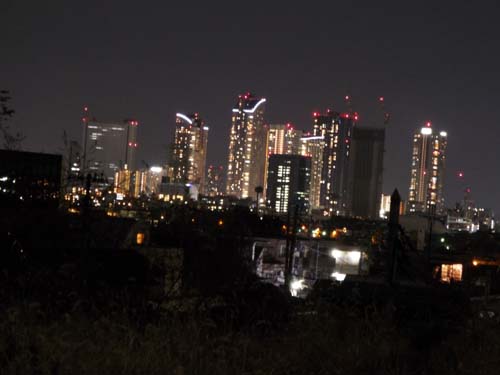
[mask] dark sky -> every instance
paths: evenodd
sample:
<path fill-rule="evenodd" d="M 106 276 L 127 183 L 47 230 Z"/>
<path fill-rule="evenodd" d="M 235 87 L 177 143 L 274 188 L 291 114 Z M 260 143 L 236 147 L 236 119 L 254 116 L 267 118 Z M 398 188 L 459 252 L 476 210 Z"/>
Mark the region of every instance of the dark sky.
<path fill-rule="evenodd" d="M 449 140 L 445 197 L 449 205 L 461 198 L 464 186 L 470 186 L 478 204 L 500 211 L 499 176 L 500 112 L 500 10 L 494 1 L 385 1 L 355 1 L 301 2 L 296 8 L 288 2 L 200 2 L 184 1 L 182 5 L 171 5 L 172 1 L 151 2 L 141 1 L 25 1 L 3 0 L 0 4 L 0 88 L 10 90 L 16 115 L 11 124 L 26 133 L 25 148 L 35 151 L 56 152 L 61 148 L 63 129 L 74 139 L 81 139 L 80 119 L 82 107 L 87 104 L 98 119 L 107 120 L 135 117 L 140 121 L 139 134 L 140 157 L 150 164 L 161 163 L 166 160 L 166 148 L 172 137 L 176 112 L 199 112 L 210 126 L 208 162 L 226 165 L 231 108 L 238 93 L 249 91 L 268 99 L 266 118 L 268 122 L 291 122 L 304 129 L 310 129 L 312 110 L 344 109 L 343 96 L 349 93 L 353 98 L 353 106 L 361 115 L 361 126 L 382 124 L 377 97 L 383 94 L 393 119 L 387 128 L 384 191 L 388 193 L 397 186 L 406 199 L 408 188 L 412 133 L 430 119 L 435 129 L 447 131 Z M 455 176 L 460 169 L 466 174 L 462 181 Z"/>

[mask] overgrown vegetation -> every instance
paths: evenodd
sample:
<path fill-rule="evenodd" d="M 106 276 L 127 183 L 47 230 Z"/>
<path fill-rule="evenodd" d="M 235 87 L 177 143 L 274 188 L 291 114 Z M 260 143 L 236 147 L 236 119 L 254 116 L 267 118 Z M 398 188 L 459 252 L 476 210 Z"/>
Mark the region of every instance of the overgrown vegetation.
<path fill-rule="evenodd" d="M 181 287 L 165 290 L 165 275 L 176 273 L 165 267 L 161 260 L 165 248 L 156 248 L 153 257 L 135 249 L 62 249 L 56 247 L 68 242 L 62 224 L 56 220 L 58 232 L 46 235 L 59 241 L 43 241 L 44 235 L 25 234 L 34 241 L 27 242 L 27 257 L 9 268 L 0 267 L 0 374 L 9 374 L 214 374 L 498 374 L 500 347 L 500 323 L 497 316 L 480 318 L 463 293 L 454 288 L 432 289 L 381 286 L 376 288 L 360 284 L 318 285 L 306 301 L 296 300 L 271 285 L 261 283 L 249 270 L 243 253 L 245 230 L 240 223 L 224 216 L 224 226 L 215 225 L 211 235 L 192 226 L 170 228 L 166 240 L 172 240 L 171 256 L 175 259 L 183 247 L 182 259 L 178 259 Z M 42 243 L 48 244 L 44 249 L 34 249 Z"/>

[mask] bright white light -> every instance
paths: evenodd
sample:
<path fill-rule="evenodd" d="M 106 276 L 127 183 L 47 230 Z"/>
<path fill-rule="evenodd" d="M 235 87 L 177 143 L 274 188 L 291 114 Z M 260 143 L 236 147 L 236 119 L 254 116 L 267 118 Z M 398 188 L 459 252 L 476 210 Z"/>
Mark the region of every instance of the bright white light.
<path fill-rule="evenodd" d="M 121 193 L 117 193 L 116 195 L 116 199 L 121 201 L 122 200 L 124 199 L 124 195 Z"/>
<path fill-rule="evenodd" d="M 208 126 L 204 126 L 203 129 L 204 130 L 208 131 L 209 129 L 209 127 Z"/>
<path fill-rule="evenodd" d="M 447 132 L 443 131 L 441 131 L 440 134 L 440 136 L 445 137 L 447 137 Z"/>
<path fill-rule="evenodd" d="M 3 177 L 2 178 L 1 176 L 0 181 L 4 182 L 8 180 L 8 177 L 6 176 Z"/>
<path fill-rule="evenodd" d="M 257 108 L 263 103 L 267 101 L 265 100 L 267 99 L 263 98 L 251 109 L 244 109 L 244 112 L 247 113 L 254 113 Z"/>
<path fill-rule="evenodd" d="M 332 257 L 337 258 L 341 257 L 343 253 L 342 251 L 335 249 L 333 249 L 331 255 L 332 253 Z"/>
<path fill-rule="evenodd" d="M 194 123 L 193 122 L 190 118 L 185 115 L 181 113 L 177 113 L 176 116 L 183 119 L 190 124 Z"/>
<path fill-rule="evenodd" d="M 300 279 L 300 280 L 293 281 L 290 285 L 290 289 L 291 295 L 296 297 L 299 291 L 305 288 L 304 281 L 304 279 Z"/>
<path fill-rule="evenodd" d="M 359 251 L 349 251 L 347 255 L 351 261 L 351 262 L 356 263 L 360 261 L 361 256 L 361 252 Z"/>
<path fill-rule="evenodd" d="M 324 138 L 324 136 L 313 136 L 309 137 L 303 137 L 302 136 L 301 141 L 316 140 L 323 140 Z"/>
<path fill-rule="evenodd" d="M 421 128 L 421 134 L 426 135 L 431 135 L 432 133 L 432 128 L 428 127 L 425 127 Z"/>
<path fill-rule="evenodd" d="M 342 282 L 343 281 L 345 280 L 346 276 L 346 274 L 339 273 L 337 272 L 333 272 L 331 276 L 338 281 Z"/>
<path fill-rule="evenodd" d="M 150 171 L 154 173 L 158 173 L 162 172 L 163 168 L 159 166 L 152 166 L 150 169 Z"/>

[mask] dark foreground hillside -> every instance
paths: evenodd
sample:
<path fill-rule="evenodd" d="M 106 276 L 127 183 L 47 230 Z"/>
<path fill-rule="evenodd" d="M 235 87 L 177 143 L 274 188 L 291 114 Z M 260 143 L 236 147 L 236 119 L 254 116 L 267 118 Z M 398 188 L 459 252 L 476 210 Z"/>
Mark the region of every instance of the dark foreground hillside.
<path fill-rule="evenodd" d="M 46 301 L 10 291 L 10 296 L 17 294 L 17 298 L 3 299 L 0 312 L 0 373 L 6 374 L 283 374 L 498 374 L 500 347 L 500 324 L 495 318 L 481 319 L 475 313 L 453 328 L 440 329 L 436 324 L 445 322 L 430 316 L 421 316 L 412 321 L 407 314 L 401 315 L 396 306 L 333 304 L 314 305 L 280 302 L 279 290 L 260 291 L 261 300 L 242 295 L 241 291 L 206 297 L 198 295 L 164 300 L 158 305 L 143 298 L 144 291 L 131 286 L 118 288 L 102 286 L 101 290 L 91 296 L 65 290 L 66 295 L 54 296 Z"/>

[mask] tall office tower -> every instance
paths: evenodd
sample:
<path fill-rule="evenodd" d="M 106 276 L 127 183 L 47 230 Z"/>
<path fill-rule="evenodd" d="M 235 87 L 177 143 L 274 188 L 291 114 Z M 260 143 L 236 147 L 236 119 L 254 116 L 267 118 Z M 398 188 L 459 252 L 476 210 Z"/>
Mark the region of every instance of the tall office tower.
<path fill-rule="evenodd" d="M 199 117 L 197 113 L 187 116 L 181 113 L 176 113 L 176 123 L 174 140 L 172 146 L 169 166 L 171 170 L 170 172 L 171 182 L 178 183 L 190 183 L 196 185 L 199 191 L 203 191 L 205 184 L 205 170 L 207 147 L 208 132 L 209 128 L 205 124 L 203 120 Z"/>
<path fill-rule="evenodd" d="M 266 153 L 267 129 L 264 125 L 264 118 L 263 120 L 265 98 L 257 98 L 248 92 L 247 94 L 239 95 L 238 100 L 232 111 L 232 124 L 230 134 L 229 152 L 226 187 L 227 194 L 240 198 L 255 197 L 255 187 L 260 187 L 264 188 L 265 184 L 266 168 Z"/>
<path fill-rule="evenodd" d="M 408 206 L 408 212 L 428 212 L 429 207 L 434 206 L 437 214 L 442 214 L 444 207 L 444 201 L 442 193 L 445 168 L 445 152 L 447 144 L 447 133 L 443 131 L 434 134 L 430 121 L 423 127 L 418 132 L 414 134 L 413 143 L 412 159 Z"/>
<path fill-rule="evenodd" d="M 223 181 L 224 176 L 223 175 L 224 171 L 223 166 L 216 166 L 210 165 L 207 171 L 206 191 L 205 192 L 206 195 L 211 196 L 223 195 L 225 192 Z"/>
<path fill-rule="evenodd" d="M 135 154 L 137 146 L 137 130 L 138 122 L 135 120 L 125 120 L 121 123 L 117 122 L 110 123 L 106 122 L 101 122 L 89 116 L 86 108 L 83 120 L 84 129 L 82 165 L 81 170 L 83 174 L 92 173 L 103 174 L 111 185 L 114 179 L 115 173 L 126 166 L 130 169 L 134 168 Z"/>
<path fill-rule="evenodd" d="M 313 113 L 313 136 L 324 136 L 324 146 L 322 172 L 320 191 L 320 204 L 329 215 L 347 215 L 349 207 L 349 171 L 350 151 L 352 131 L 357 120 L 357 114 L 349 113 L 339 113 L 328 110 L 325 114 Z"/>
<path fill-rule="evenodd" d="M 307 213 L 310 207 L 309 202 L 309 198 L 311 167 L 311 158 L 300 155 L 286 155 L 272 154 L 269 159 L 268 182 L 266 195 L 267 205 L 277 213 L 287 213 L 289 208 L 293 210 L 297 204 L 301 213 Z"/>
<path fill-rule="evenodd" d="M 355 217 L 375 219 L 379 217 L 380 205 L 380 196 L 382 192 L 385 129 L 355 127 L 353 131 L 350 168 L 350 214 Z"/>
<path fill-rule="evenodd" d="M 300 155 L 311 157 L 311 167 L 310 190 L 309 200 L 311 208 L 314 209 L 320 208 L 320 201 L 321 183 L 323 164 L 323 153 L 325 144 L 323 136 L 312 136 L 309 134 L 301 138 Z"/>

